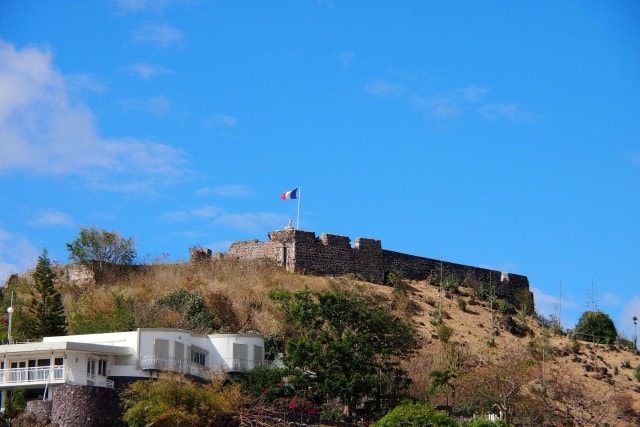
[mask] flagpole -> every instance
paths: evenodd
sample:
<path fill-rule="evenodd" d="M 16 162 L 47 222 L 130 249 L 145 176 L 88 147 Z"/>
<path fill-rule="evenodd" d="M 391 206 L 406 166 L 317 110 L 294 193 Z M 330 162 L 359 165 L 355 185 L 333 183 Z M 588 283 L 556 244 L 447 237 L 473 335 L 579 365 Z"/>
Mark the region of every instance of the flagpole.
<path fill-rule="evenodd" d="M 297 218 L 296 229 L 299 230 L 299 226 L 300 210 L 301 192 L 301 188 L 299 185 L 298 190 L 298 199 L 297 214 Z"/>

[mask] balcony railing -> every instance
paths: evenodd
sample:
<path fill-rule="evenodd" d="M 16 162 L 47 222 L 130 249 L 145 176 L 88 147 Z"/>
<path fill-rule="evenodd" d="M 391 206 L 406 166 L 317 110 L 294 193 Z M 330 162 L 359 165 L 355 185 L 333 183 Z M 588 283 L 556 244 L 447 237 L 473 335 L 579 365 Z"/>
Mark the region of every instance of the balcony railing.
<path fill-rule="evenodd" d="M 179 372 L 207 379 L 210 377 L 210 370 L 220 369 L 224 371 L 239 372 L 243 372 L 263 364 L 260 362 L 251 360 L 232 358 L 224 359 L 222 366 L 215 366 L 210 369 L 203 366 L 184 359 L 178 359 L 170 357 L 166 357 L 151 355 L 141 357 L 140 364 L 141 370 L 153 370 Z"/>
<path fill-rule="evenodd" d="M 64 382 L 64 366 L 47 366 L 45 367 L 15 368 L 0 370 L 0 383 L 5 384 L 28 383 L 41 383 Z"/>
<path fill-rule="evenodd" d="M 114 388 L 114 381 L 110 380 L 103 376 L 98 376 L 94 374 L 91 374 L 87 373 L 87 385 L 91 385 L 100 387 L 109 388 Z"/>
<path fill-rule="evenodd" d="M 0 370 L 0 385 L 23 385 L 56 384 L 65 383 L 78 384 L 74 377 L 73 372 L 64 366 L 47 366 L 43 367 L 15 368 Z M 100 387 L 113 388 L 114 384 L 113 381 L 107 379 L 106 377 L 87 374 L 87 385 L 92 385 Z"/>
<path fill-rule="evenodd" d="M 205 367 L 191 362 L 184 359 L 182 359 L 152 355 L 141 356 L 140 363 L 141 370 L 153 370 L 179 372 L 181 373 L 206 379 L 210 377 L 209 370 Z"/>

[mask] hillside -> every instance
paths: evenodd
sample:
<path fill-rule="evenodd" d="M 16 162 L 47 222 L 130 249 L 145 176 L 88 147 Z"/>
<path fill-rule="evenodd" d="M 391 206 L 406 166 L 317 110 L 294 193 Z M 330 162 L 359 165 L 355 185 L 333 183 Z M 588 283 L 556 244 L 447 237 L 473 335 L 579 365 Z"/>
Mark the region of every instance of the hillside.
<path fill-rule="evenodd" d="M 342 286 L 357 286 L 383 303 L 398 317 L 414 324 L 422 338 L 422 350 L 406 366 L 413 381 L 410 392 L 413 397 L 424 397 L 431 386 L 430 371 L 446 369 L 460 370 L 455 383 L 455 393 L 440 392 L 429 399 L 436 404 L 457 403 L 477 392 L 478 384 L 490 384 L 496 388 L 515 385 L 503 383 L 516 380 L 521 382 L 513 401 L 531 401 L 531 411 L 559 411 L 577 425 L 637 425 L 640 412 L 640 384 L 634 377 L 632 369 L 640 365 L 640 356 L 620 347 L 572 341 L 569 337 L 553 333 L 532 316 L 502 307 L 490 308 L 489 304 L 474 297 L 472 288 L 450 287 L 446 293 L 427 281 L 399 281 L 395 287 L 359 282 L 350 277 L 332 278 L 308 276 L 288 273 L 267 263 L 250 263 L 227 260 L 216 260 L 204 263 L 162 264 L 140 267 L 126 274 L 108 279 L 102 284 L 72 282 L 63 273 L 58 284 L 65 305 L 71 333 L 85 333 L 139 327 L 175 327 L 197 329 L 203 326 L 194 323 L 178 310 L 157 306 L 158 299 L 182 288 L 189 295 L 198 294 L 215 315 L 216 330 L 231 332 L 256 331 L 266 335 L 280 332 L 281 327 L 275 308 L 268 295 L 272 289 L 302 290 L 307 289 L 320 291 Z M 14 336 L 20 339 L 21 328 L 28 328 L 28 313 L 22 308 L 28 300 L 28 281 L 14 277 L 7 283 L 14 292 L 15 315 Z M 527 372 L 510 370 L 524 359 L 537 361 Z M 492 316 L 497 327 L 492 334 Z"/>

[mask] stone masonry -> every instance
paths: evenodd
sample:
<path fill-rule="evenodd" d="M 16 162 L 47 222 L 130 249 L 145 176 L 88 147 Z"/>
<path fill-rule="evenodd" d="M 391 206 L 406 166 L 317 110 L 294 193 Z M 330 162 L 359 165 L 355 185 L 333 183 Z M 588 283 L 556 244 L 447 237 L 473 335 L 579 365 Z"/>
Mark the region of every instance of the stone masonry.
<path fill-rule="evenodd" d="M 526 276 L 432 259 L 383 249 L 380 240 L 361 238 L 357 238 L 353 247 L 349 237 L 323 233 L 319 238 L 314 232 L 297 230 L 290 226 L 282 230 L 269 232 L 267 242 L 255 240 L 233 242 L 224 257 L 246 260 L 269 259 L 288 271 L 306 274 L 336 276 L 352 274 L 360 279 L 374 283 L 383 284 L 390 273 L 399 273 L 406 279 L 417 280 L 424 280 L 428 278 L 452 278 L 461 284 L 466 280 L 472 280 L 476 283 L 482 283 L 488 288 L 492 286 L 497 296 L 517 305 L 525 299 L 533 310 L 533 297 L 529 289 L 529 282 Z"/>

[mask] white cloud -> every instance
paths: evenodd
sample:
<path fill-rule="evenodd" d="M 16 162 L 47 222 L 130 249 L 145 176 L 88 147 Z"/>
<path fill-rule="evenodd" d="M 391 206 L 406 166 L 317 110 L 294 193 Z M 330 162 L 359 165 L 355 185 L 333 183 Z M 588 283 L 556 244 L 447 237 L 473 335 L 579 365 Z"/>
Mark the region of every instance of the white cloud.
<path fill-rule="evenodd" d="M 494 120 L 499 119 L 505 119 L 513 121 L 526 121 L 534 119 L 535 115 L 522 106 L 517 104 L 485 104 L 480 109 L 481 114 L 486 118 Z"/>
<path fill-rule="evenodd" d="M 70 96 L 67 80 L 53 65 L 53 54 L 47 49 L 31 47 L 18 50 L 12 45 L 0 40 L 0 173 L 24 172 L 45 175 L 74 175 L 86 179 L 92 187 L 115 190 L 148 190 L 150 186 L 168 182 L 186 173 L 184 155 L 180 150 L 159 143 L 131 138 L 104 139 L 98 133 L 93 114 L 86 105 Z"/>
<path fill-rule="evenodd" d="M 557 315 L 561 317 L 561 320 L 564 327 L 572 328 L 576 321 L 578 316 L 578 309 L 579 307 L 574 297 L 570 295 L 563 295 L 561 301 L 559 295 L 546 294 L 539 288 L 532 286 L 530 289 L 534 296 L 535 311 L 547 318 L 553 315 Z"/>
<path fill-rule="evenodd" d="M 159 75 L 172 73 L 170 69 L 160 66 L 151 64 L 143 63 L 137 63 L 128 67 L 129 73 L 138 77 L 144 80 L 148 80 Z"/>
<path fill-rule="evenodd" d="M 270 229 L 283 228 L 287 223 L 288 219 L 285 215 L 270 213 L 244 213 L 240 214 L 224 214 L 215 220 L 215 223 L 221 225 L 243 230 L 249 232 L 257 232 L 261 227 L 265 226 L 274 227 Z"/>
<path fill-rule="evenodd" d="M 207 197 L 213 195 L 224 197 L 248 197 L 253 194 L 252 190 L 248 187 L 240 184 L 231 184 L 229 185 L 225 185 L 217 186 L 212 188 L 208 187 L 201 188 L 196 191 L 196 195 L 203 197 Z"/>
<path fill-rule="evenodd" d="M 146 12 L 148 11 L 158 13 L 163 12 L 169 4 L 173 2 L 173 0 L 115 0 L 119 11 L 123 13 L 134 12 Z"/>
<path fill-rule="evenodd" d="M 634 315 L 640 319 L 640 295 L 635 295 L 629 299 L 624 305 L 619 317 L 615 323 L 619 332 L 627 338 L 632 339 L 637 330 L 640 325 L 640 320 L 637 321 L 638 325 L 634 326 L 633 319 Z"/>
<path fill-rule="evenodd" d="M 4 283 L 10 274 L 14 274 L 23 272 L 31 268 L 35 265 L 39 253 L 34 244 L 24 236 L 19 235 L 0 229 L 0 284 Z"/>
<path fill-rule="evenodd" d="M 338 56 L 340 60 L 342 68 L 343 67 L 348 67 L 352 62 L 354 58 L 354 53 L 351 51 L 342 51 L 344 52 L 340 52 Z"/>
<path fill-rule="evenodd" d="M 134 41 L 141 44 L 150 44 L 159 47 L 167 47 L 179 44 L 184 40 L 184 33 L 179 29 L 173 26 L 165 25 L 144 24 L 134 32 L 133 37 Z"/>
<path fill-rule="evenodd" d="M 220 114 L 214 114 L 210 116 L 205 120 L 205 126 L 216 127 L 222 127 L 235 128 L 238 121 L 236 117 L 230 115 Z"/>
<path fill-rule="evenodd" d="M 380 80 L 371 84 L 366 87 L 366 91 L 370 94 L 375 96 L 390 95 L 397 95 L 401 93 L 401 88 L 399 85 Z"/>
<path fill-rule="evenodd" d="M 69 227 L 73 225 L 73 222 L 70 216 L 59 211 L 54 209 L 44 209 L 38 211 L 36 217 L 28 223 L 31 225 L 36 226 L 58 226 Z"/>
<path fill-rule="evenodd" d="M 167 97 L 163 95 L 157 96 L 145 99 L 131 99 L 123 101 L 122 105 L 125 109 L 130 110 L 134 110 L 147 111 L 152 113 L 156 115 L 163 115 L 170 111 L 171 106 L 171 102 Z"/>

